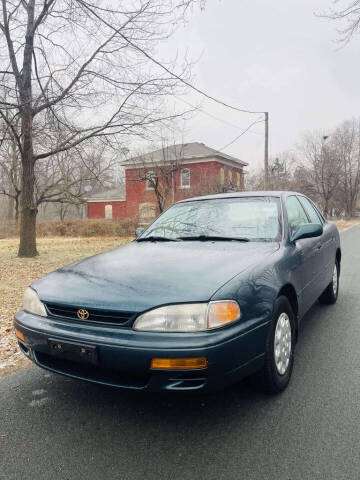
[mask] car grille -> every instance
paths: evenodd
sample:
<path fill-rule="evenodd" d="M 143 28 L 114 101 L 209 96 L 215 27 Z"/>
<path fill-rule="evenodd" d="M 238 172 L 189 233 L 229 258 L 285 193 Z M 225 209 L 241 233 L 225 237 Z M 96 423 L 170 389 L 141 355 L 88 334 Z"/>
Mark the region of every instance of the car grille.
<path fill-rule="evenodd" d="M 134 318 L 137 314 L 134 312 L 127 312 L 107 310 L 95 309 L 86 309 L 89 313 L 89 317 L 85 320 L 80 319 L 77 315 L 78 310 L 83 307 L 66 306 L 50 303 L 46 303 L 46 307 L 48 312 L 50 316 L 59 317 L 67 319 L 77 320 L 83 322 L 92 322 L 116 324 L 123 324 L 128 322 Z"/>

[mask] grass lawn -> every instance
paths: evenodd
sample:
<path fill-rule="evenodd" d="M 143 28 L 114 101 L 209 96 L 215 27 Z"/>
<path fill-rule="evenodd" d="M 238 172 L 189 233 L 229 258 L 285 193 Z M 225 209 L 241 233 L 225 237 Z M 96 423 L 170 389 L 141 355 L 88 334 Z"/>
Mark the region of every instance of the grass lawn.
<path fill-rule="evenodd" d="M 38 246 L 39 256 L 31 259 L 17 258 L 18 239 L 0 239 L 0 376 L 30 363 L 19 351 L 13 331 L 12 320 L 15 312 L 21 308 L 23 292 L 27 286 L 47 273 L 59 267 L 81 259 L 116 247 L 129 241 L 131 239 L 104 237 L 84 238 L 48 237 L 38 239 Z"/>

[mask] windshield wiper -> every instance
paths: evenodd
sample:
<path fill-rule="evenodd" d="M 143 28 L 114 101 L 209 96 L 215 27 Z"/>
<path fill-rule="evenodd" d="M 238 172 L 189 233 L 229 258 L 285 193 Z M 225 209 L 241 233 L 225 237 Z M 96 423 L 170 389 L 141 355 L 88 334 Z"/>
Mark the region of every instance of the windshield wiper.
<path fill-rule="evenodd" d="M 191 240 L 198 241 L 232 241 L 249 242 L 250 240 L 249 238 L 241 237 L 229 237 L 225 236 L 205 235 L 200 235 L 196 236 L 193 236 L 179 237 L 181 240 L 186 241 L 193 241 Z"/>
<path fill-rule="evenodd" d="M 160 236 L 147 236 L 149 237 L 145 237 L 136 239 L 137 242 L 151 241 L 152 242 L 161 241 L 165 242 L 170 241 L 180 241 L 180 239 L 176 238 L 172 238 Z"/>

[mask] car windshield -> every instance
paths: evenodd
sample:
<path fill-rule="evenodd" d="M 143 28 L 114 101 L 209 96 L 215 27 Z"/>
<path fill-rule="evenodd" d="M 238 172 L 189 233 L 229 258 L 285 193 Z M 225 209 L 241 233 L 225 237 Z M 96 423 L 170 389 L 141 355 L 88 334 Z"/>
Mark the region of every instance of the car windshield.
<path fill-rule="evenodd" d="M 204 240 L 208 238 L 214 240 L 223 240 L 277 241 L 281 239 L 282 231 L 280 208 L 280 199 L 276 197 L 267 197 L 250 197 L 222 198 L 191 201 L 175 204 L 167 210 L 147 228 L 138 240 L 153 239 L 161 239 L 160 237 L 171 240 L 177 239 L 186 240 Z"/>

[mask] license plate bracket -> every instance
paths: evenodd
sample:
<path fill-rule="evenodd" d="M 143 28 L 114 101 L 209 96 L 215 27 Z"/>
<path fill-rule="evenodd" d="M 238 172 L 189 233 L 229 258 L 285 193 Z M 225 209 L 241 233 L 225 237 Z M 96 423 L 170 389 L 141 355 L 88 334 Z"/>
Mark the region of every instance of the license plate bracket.
<path fill-rule="evenodd" d="M 50 349 L 50 353 L 55 356 L 63 359 L 75 361 L 84 363 L 98 364 L 98 351 L 97 347 L 90 345 L 81 344 L 81 343 L 65 341 L 58 339 L 50 338 L 52 339 L 48 339 L 48 344 Z"/>

